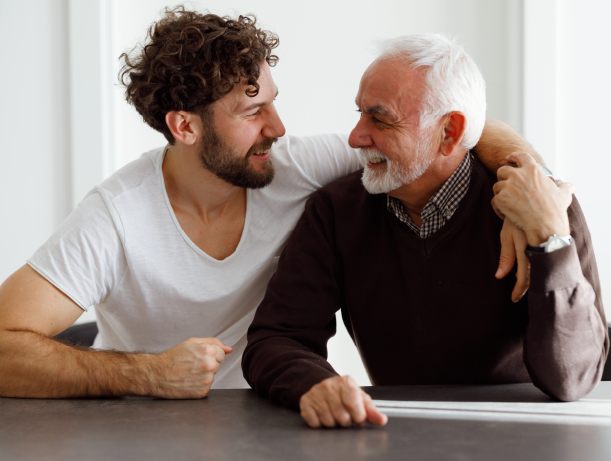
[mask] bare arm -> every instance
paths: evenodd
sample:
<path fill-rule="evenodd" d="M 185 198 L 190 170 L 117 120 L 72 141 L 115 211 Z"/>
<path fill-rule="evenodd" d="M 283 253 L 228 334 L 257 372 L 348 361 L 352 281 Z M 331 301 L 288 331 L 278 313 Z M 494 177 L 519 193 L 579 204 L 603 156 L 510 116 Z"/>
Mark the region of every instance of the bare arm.
<path fill-rule="evenodd" d="M 545 165 L 542 157 L 534 150 L 533 146 L 508 124 L 501 121 L 488 119 L 478 144 L 474 147 L 474 151 L 479 159 L 490 172 L 495 173 L 502 166 L 507 165 L 506 157 L 513 152 L 524 152 L 529 154 L 534 158 L 536 162 Z"/>
<path fill-rule="evenodd" d="M 82 309 L 69 298 L 30 267 L 26 265 L 17 271 L 0 286 L 0 395 L 7 397 L 55 398 L 64 397 L 124 395 L 152 395 L 168 398 L 200 398 L 206 396 L 225 354 L 232 350 L 214 338 L 192 338 L 160 354 L 130 354 L 115 352 L 97 351 L 71 347 L 51 338 L 71 325 L 82 313 Z"/>

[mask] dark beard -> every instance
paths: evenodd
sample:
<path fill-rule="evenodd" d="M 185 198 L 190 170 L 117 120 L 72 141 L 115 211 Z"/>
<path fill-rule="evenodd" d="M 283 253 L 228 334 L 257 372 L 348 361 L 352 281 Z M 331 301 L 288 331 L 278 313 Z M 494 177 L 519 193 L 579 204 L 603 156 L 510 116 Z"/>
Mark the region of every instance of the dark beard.
<path fill-rule="evenodd" d="M 216 133 L 209 122 L 200 146 L 200 159 L 205 169 L 211 172 L 226 182 L 237 187 L 252 189 L 264 188 L 272 182 L 275 174 L 275 170 L 271 158 L 263 164 L 263 171 L 256 171 L 249 162 L 249 157 L 257 152 L 267 152 L 278 138 L 266 138 L 263 142 L 252 145 L 244 159 Z"/>

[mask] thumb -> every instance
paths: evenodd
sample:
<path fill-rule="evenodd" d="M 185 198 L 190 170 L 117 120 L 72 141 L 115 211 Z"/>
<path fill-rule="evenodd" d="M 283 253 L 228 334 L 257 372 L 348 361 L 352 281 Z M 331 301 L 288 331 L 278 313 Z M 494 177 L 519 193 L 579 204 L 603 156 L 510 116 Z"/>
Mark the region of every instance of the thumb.
<path fill-rule="evenodd" d="M 388 416 L 377 409 L 371 398 L 367 393 L 363 392 L 363 398 L 368 422 L 373 425 L 384 426 L 388 421 Z"/>
<path fill-rule="evenodd" d="M 575 186 L 571 183 L 562 183 L 558 185 L 558 189 L 561 191 L 564 201 L 566 207 L 568 208 L 572 202 L 573 195 L 575 191 Z"/>
<path fill-rule="evenodd" d="M 220 347 L 227 355 L 227 353 L 231 353 L 233 350 L 232 346 L 228 346 L 218 339 L 219 338 L 213 337 L 209 337 L 207 338 L 201 338 L 200 341 L 202 343 L 213 345 Z"/>

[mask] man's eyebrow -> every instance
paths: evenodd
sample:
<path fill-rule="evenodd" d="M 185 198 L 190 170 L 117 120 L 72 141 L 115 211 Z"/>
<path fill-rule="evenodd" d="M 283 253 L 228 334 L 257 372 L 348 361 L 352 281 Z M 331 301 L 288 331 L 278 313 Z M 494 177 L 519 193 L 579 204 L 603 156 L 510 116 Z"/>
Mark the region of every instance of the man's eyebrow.
<path fill-rule="evenodd" d="M 387 116 L 393 116 L 393 113 L 389 110 L 383 106 L 379 105 L 378 105 L 363 109 L 358 109 L 367 114 L 377 114 Z M 355 100 L 355 102 L 358 108 L 359 107 L 357 102 Z"/>
<path fill-rule="evenodd" d="M 262 102 L 258 103 L 255 103 L 251 105 L 250 105 L 243 109 L 243 112 L 249 111 L 263 106 L 267 104 L 267 102 Z M 279 92 L 279 90 L 277 89 L 274 99 L 278 96 Z"/>

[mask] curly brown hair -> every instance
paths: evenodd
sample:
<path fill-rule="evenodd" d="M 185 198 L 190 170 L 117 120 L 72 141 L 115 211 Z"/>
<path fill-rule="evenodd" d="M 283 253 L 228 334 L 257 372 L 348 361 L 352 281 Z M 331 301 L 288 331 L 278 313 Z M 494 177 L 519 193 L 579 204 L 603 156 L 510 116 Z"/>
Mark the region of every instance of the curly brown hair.
<path fill-rule="evenodd" d="M 205 116 L 208 106 L 230 92 L 236 84 L 246 83 L 246 95 L 253 97 L 259 93 L 260 64 L 264 61 L 273 67 L 279 59 L 271 51 L 279 45 L 279 39 L 274 33 L 257 28 L 255 15 L 240 16 L 236 19 L 186 10 L 183 5 L 171 9 L 166 7 L 162 20 L 152 24 L 148 31 L 144 46 L 138 45 L 128 53 L 124 53 L 118 58 L 124 62 L 119 74 L 120 83 L 126 87 L 125 96 L 128 103 L 133 105 L 147 124 L 164 135 L 170 144 L 174 144 L 174 138 L 165 121 L 165 115 L 171 111 L 185 111 Z"/>

